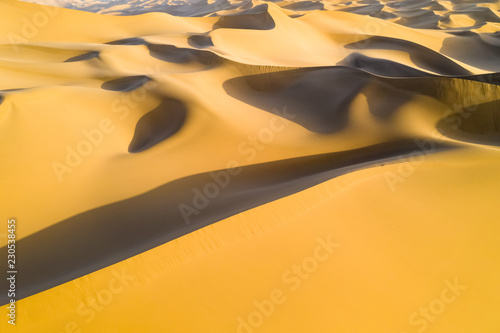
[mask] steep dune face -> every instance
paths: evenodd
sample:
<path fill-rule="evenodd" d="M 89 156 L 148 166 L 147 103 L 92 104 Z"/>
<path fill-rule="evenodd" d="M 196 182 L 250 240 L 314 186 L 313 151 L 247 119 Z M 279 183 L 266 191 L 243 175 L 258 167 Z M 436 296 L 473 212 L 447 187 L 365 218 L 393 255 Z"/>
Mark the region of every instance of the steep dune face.
<path fill-rule="evenodd" d="M 16 217 L 17 229 L 19 326 L 0 321 L 1 332 L 314 332 L 424 332 L 497 332 L 498 270 L 500 227 L 495 207 L 499 193 L 500 73 L 499 5 L 495 2 L 437 1 L 226 1 L 183 3 L 157 1 L 113 2 L 53 2 L 54 7 L 4 0 L 0 12 L 0 194 L 2 218 Z M 0 300 L 6 312 L 8 281 L 2 278 Z M 1 253 L 7 253 L 7 236 L 0 239 Z M 433 320 L 418 311 L 429 306 Z M 300 275 L 294 265 L 303 263 L 306 272 Z"/>

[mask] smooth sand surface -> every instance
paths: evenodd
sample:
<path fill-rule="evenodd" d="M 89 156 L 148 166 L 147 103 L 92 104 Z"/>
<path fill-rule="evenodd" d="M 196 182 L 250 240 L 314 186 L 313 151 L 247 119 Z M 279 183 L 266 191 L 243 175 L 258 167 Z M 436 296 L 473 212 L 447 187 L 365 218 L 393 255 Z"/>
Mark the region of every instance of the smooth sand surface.
<path fill-rule="evenodd" d="M 243 1 L 142 4 L 130 7 L 72 7 L 97 13 L 5 0 L 0 3 L 0 179 L 1 219 L 17 219 L 17 326 L 7 324 L 7 279 L 0 282 L 1 332 L 215 332 L 219 333 L 300 332 L 465 332 L 498 333 L 500 225 L 496 207 L 500 193 L 500 104 L 500 8 L 497 2 L 437 1 Z M 7 254 L 7 229 L 0 231 L 0 253 Z M 0 266 L 6 273 L 6 260 L 2 259 Z"/>

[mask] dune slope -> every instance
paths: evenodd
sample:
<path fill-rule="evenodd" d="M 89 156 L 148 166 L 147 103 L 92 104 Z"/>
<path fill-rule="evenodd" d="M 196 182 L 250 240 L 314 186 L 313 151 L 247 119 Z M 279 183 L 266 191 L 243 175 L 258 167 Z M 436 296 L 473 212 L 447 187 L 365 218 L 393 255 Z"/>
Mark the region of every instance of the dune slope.
<path fill-rule="evenodd" d="M 199 3 L 137 3 L 135 7 L 67 5 L 63 8 L 6 0 L 0 4 L 0 194 L 2 219 L 17 219 L 17 327 L 0 320 L 1 332 L 417 332 L 499 332 L 496 310 L 500 297 L 498 261 L 500 226 L 495 206 L 499 194 L 500 72 L 499 7 L 495 2 L 426 1 L 255 1 Z M 9 282 L 4 278 L 0 282 L 2 313 L 7 313 Z M 0 230 L 0 253 L 7 255 L 7 234 Z M 7 273 L 5 259 L 0 266 Z"/>

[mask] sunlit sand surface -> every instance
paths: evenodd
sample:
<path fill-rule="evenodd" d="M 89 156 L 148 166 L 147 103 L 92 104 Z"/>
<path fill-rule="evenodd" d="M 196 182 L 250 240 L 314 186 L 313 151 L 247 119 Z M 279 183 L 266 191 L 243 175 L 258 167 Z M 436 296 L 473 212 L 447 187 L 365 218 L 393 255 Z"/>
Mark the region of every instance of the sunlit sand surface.
<path fill-rule="evenodd" d="M 500 193 L 500 87 L 500 8 L 498 2 L 442 1 L 275 1 L 145 2 L 112 6 L 99 2 L 58 2 L 69 9 L 7 0 L 0 2 L 0 194 L 2 219 L 16 218 L 17 283 L 16 326 L 8 324 L 8 283 L 2 278 L 0 332 L 101 332 L 189 332 L 240 333 L 313 332 L 432 333 L 464 332 L 498 333 L 500 225 L 496 207 Z M 7 228 L 0 230 L 0 248 L 7 254 Z M 7 271 L 4 255 L 0 267 Z"/>

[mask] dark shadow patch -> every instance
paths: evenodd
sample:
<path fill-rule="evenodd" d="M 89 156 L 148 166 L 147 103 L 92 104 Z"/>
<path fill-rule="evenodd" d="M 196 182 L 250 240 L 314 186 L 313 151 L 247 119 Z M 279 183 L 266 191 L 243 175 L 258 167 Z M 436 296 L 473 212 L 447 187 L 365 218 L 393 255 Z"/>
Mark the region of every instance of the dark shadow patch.
<path fill-rule="evenodd" d="M 155 58 L 163 61 L 180 64 L 183 64 L 191 62 L 196 62 L 208 66 L 213 66 L 221 63 L 222 59 L 215 54 L 209 51 L 200 50 L 185 48 L 179 48 L 175 46 L 171 45 L 154 44 L 150 44 L 148 47 L 150 55 Z"/>
<path fill-rule="evenodd" d="M 148 43 L 144 40 L 144 39 L 136 37 L 132 37 L 134 38 L 129 38 L 113 41 L 105 43 L 105 44 L 110 45 L 144 45 Z"/>
<path fill-rule="evenodd" d="M 23 90 L 32 88 L 34 87 L 29 87 L 25 88 L 18 88 L 4 89 L 0 90 L 0 94 L 10 92 L 14 92 Z"/>
<path fill-rule="evenodd" d="M 0 105 L 4 102 L 5 98 L 4 96 L 0 95 Z"/>
<path fill-rule="evenodd" d="M 387 37 L 374 36 L 360 42 L 349 44 L 344 47 L 350 49 L 356 49 L 362 45 L 364 49 L 398 50 L 408 53 L 413 63 L 423 69 L 435 72 L 442 75 L 454 76 L 459 75 L 471 75 L 472 73 L 441 54 L 418 44 L 409 41 Z"/>
<path fill-rule="evenodd" d="M 461 8 L 472 8 L 481 3 L 495 3 L 499 0 L 451 0 L 451 1 L 456 7 Z"/>
<path fill-rule="evenodd" d="M 295 18 L 299 18 L 305 15 L 304 13 L 296 13 L 298 14 L 293 14 L 289 15 L 289 17 L 294 19 Z"/>
<path fill-rule="evenodd" d="M 352 101 L 365 85 L 370 78 L 369 74 L 353 69 L 338 67 L 302 69 L 279 72 L 245 76 L 231 79 L 224 82 L 223 87 L 228 94 L 233 97 L 271 113 L 279 114 L 285 105 L 289 114 L 294 115 L 290 120 L 313 132 L 326 134 L 338 131 L 346 126 L 348 119 L 348 111 Z"/>
<path fill-rule="evenodd" d="M 473 36 L 475 33 L 469 30 L 463 30 L 463 28 L 457 28 L 457 30 L 450 30 L 446 32 L 454 36 Z"/>
<path fill-rule="evenodd" d="M 70 58 L 64 61 L 65 63 L 68 62 L 75 62 L 88 60 L 94 58 L 98 58 L 99 56 L 99 52 L 97 51 L 92 51 L 81 55 Z"/>
<path fill-rule="evenodd" d="M 500 19 L 490 8 L 480 7 L 474 7 L 470 8 L 460 9 L 457 8 L 449 14 L 468 15 L 471 19 L 475 20 L 475 25 L 483 25 L 489 22 L 496 23 L 500 23 Z"/>
<path fill-rule="evenodd" d="M 253 2 L 249 1 L 245 2 L 246 1 L 242 1 L 240 7 L 239 5 L 238 9 L 243 11 L 244 10 L 248 10 L 252 8 L 253 8 L 254 5 Z M 269 2 L 277 2 L 282 0 L 272 0 Z"/>
<path fill-rule="evenodd" d="M 151 80 L 148 76 L 138 75 L 140 76 L 132 76 L 120 78 L 108 81 L 102 84 L 101 88 L 106 90 L 126 92 L 132 91 L 137 89 L 145 84 Z"/>
<path fill-rule="evenodd" d="M 220 17 L 218 21 L 214 24 L 213 29 L 220 29 L 224 28 L 229 29 L 240 29 L 263 30 L 270 30 L 275 28 L 275 23 L 272 17 L 269 13 L 267 4 L 261 4 L 250 9 L 236 14 L 228 15 Z"/>
<path fill-rule="evenodd" d="M 414 94 L 410 92 L 404 91 L 384 83 L 375 81 L 374 83 L 367 87 L 364 91 L 367 101 L 370 113 L 380 119 L 389 119 L 400 110 L 401 107 L 411 100 Z"/>
<path fill-rule="evenodd" d="M 456 78 L 458 78 L 463 79 L 480 82 L 490 84 L 496 85 L 500 85 L 500 73 L 489 73 L 485 74 L 476 75 L 468 76 L 461 76 Z"/>
<path fill-rule="evenodd" d="M 400 18 L 396 23 L 412 28 L 419 29 L 439 29 L 439 22 L 445 17 L 435 14 L 432 10 L 420 9 L 416 9 L 409 11 L 398 11 L 397 14 Z"/>
<path fill-rule="evenodd" d="M 383 10 L 376 14 L 372 15 L 373 17 L 378 18 L 384 20 L 388 20 L 398 18 L 398 16 L 390 12 L 384 11 Z"/>
<path fill-rule="evenodd" d="M 446 38 L 443 42 L 440 52 L 458 60 L 478 68 L 489 71 L 497 72 L 500 67 L 499 56 L 500 58 L 500 45 L 497 44 L 495 35 L 488 34 L 482 37 L 476 33 L 472 32 L 468 32 L 468 33 L 457 36 Z"/>
<path fill-rule="evenodd" d="M 496 100 L 490 102 L 464 108 L 457 112 L 441 120 L 437 125 L 438 130 L 444 135 L 457 140 L 474 143 L 500 146 L 500 100 Z"/>
<path fill-rule="evenodd" d="M 291 10 L 300 11 L 323 10 L 324 10 L 324 4 L 320 2 L 314 1 L 297 1 L 299 2 L 294 2 L 281 7 L 283 8 Z"/>
<path fill-rule="evenodd" d="M 214 46 L 211 37 L 206 34 L 200 34 L 198 35 L 193 35 L 189 37 L 188 37 L 187 41 L 189 46 L 201 49 L 207 48 L 213 46 Z"/>
<path fill-rule="evenodd" d="M 432 97 L 451 107 L 457 103 L 466 103 L 468 99 L 467 94 L 472 89 L 493 94 L 495 90 L 483 89 L 475 82 L 466 82 L 471 81 L 486 83 L 499 79 L 500 75 L 442 77 L 434 75 L 427 75 L 400 77 L 379 76 L 356 68 L 344 67 L 318 67 L 239 77 L 228 80 L 223 83 L 223 87 L 228 95 L 241 101 L 266 111 L 283 117 L 302 126 L 312 132 L 323 134 L 335 133 L 346 126 L 349 118 L 348 114 L 353 100 L 359 93 L 365 93 L 370 111 L 373 115 L 382 119 L 392 116 L 399 108 L 410 100 L 416 93 Z M 286 105 L 287 111 L 285 116 L 282 112 Z M 494 98 L 494 96 L 486 96 L 483 98 Z"/>
<path fill-rule="evenodd" d="M 432 97 L 444 103 L 451 109 L 455 109 L 457 105 L 469 105 L 473 99 L 479 103 L 498 99 L 496 87 L 488 87 L 487 81 L 496 79 L 481 75 L 483 76 L 451 77 L 391 78 L 377 77 L 378 81 L 391 86 L 399 90 L 414 94 L 421 94 Z"/>
<path fill-rule="evenodd" d="M 500 32 L 496 32 L 494 33 L 482 33 L 478 35 L 482 40 L 485 43 L 491 46 L 496 48 L 500 47 Z"/>
<path fill-rule="evenodd" d="M 160 105 L 140 118 L 136 126 L 133 138 L 128 148 L 129 153 L 136 153 L 141 152 L 167 139 L 179 131 L 182 127 L 185 121 L 187 114 L 186 106 L 180 101 L 176 99 L 166 98 Z"/>
<path fill-rule="evenodd" d="M 447 8 L 442 5 L 439 3 L 436 2 L 430 6 L 429 9 L 435 11 L 447 11 Z"/>
<path fill-rule="evenodd" d="M 351 54 L 337 64 L 339 65 L 356 68 L 377 75 L 391 77 L 424 77 L 433 76 L 433 75 L 408 66 L 388 60 L 369 57 L 356 52 Z"/>
<path fill-rule="evenodd" d="M 404 10 L 408 11 L 417 10 L 422 8 L 431 6 L 436 4 L 436 2 L 432 0 L 406 0 L 402 1 L 391 1 L 385 4 L 389 7 L 400 10 Z"/>
<path fill-rule="evenodd" d="M 379 15 L 384 7 L 384 5 L 378 4 L 370 4 L 370 5 L 355 7 L 348 7 L 339 9 L 338 11 L 354 13 L 353 14 L 374 16 Z"/>
<path fill-rule="evenodd" d="M 173 181 L 140 195 L 81 213 L 19 240 L 16 247 L 18 258 L 22 258 L 16 266 L 21 273 L 17 277 L 16 299 L 19 300 L 104 268 L 239 213 L 306 189 L 347 173 L 358 170 L 398 161 L 422 150 L 413 139 L 389 142 L 347 151 L 295 158 L 247 166 L 238 169 L 220 170 L 194 175 Z M 216 197 L 205 198 L 207 184 L 219 184 Z M 3 277 L 0 281 L 0 290 L 8 290 L 8 281 Z M 4 305 L 9 301 L 6 293 L 0 293 L 0 305 Z M 192 203 L 196 194 L 193 189 L 201 191 L 201 202 Z M 437 143 L 434 152 L 452 148 Z M 7 246 L 0 249 L 1 257 L 7 257 Z M 162 166 L 150 165 L 151 169 Z"/>

